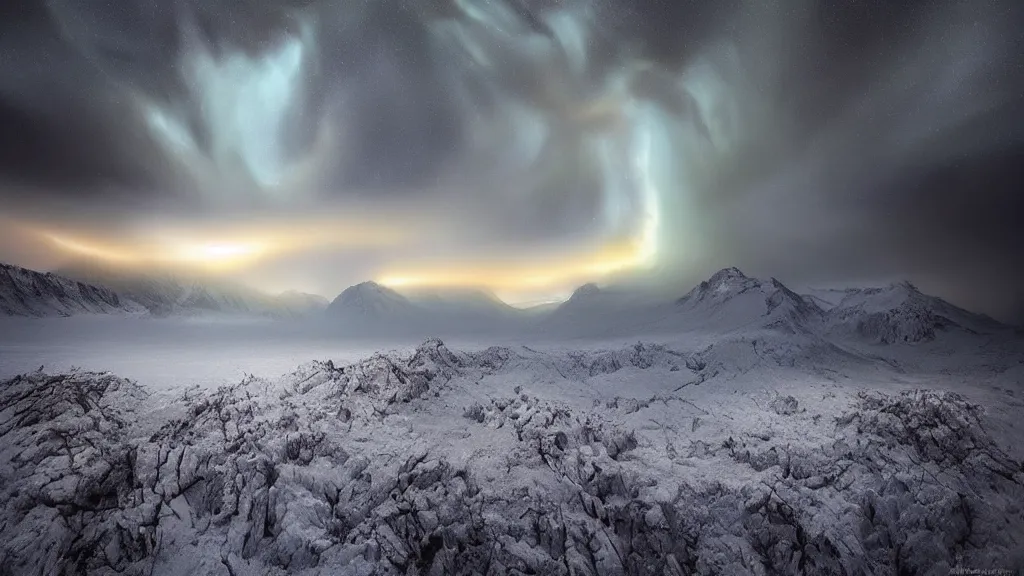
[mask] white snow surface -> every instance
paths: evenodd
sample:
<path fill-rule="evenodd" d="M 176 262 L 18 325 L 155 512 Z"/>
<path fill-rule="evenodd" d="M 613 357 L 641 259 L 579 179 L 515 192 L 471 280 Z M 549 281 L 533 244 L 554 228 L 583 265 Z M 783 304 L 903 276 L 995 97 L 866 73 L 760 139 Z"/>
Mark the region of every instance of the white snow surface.
<path fill-rule="evenodd" d="M 1017 332 L 919 294 L 908 285 L 848 293 L 828 310 L 773 281 L 748 278 L 726 269 L 676 302 L 656 303 L 612 290 L 586 288 L 538 329 L 503 336 L 348 340 L 321 326 L 265 320 L 120 318 L 0 319 L 0 451 L 0 572 L 15 574 L 666 574 L 950 574 L 954 569 L 1019 571 L 1024 568 L 1024 448 L 1020 416 L 1024 407 L 1024 341 Z M 582 333 L 601 326 L 600 339 Z"/>

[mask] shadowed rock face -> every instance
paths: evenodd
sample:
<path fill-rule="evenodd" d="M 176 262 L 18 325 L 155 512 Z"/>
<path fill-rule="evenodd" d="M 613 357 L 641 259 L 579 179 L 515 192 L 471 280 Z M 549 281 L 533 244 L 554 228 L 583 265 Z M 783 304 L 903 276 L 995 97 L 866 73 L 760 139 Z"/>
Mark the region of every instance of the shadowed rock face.
<path fill-rule="evenodd" d="M 726 268 L 716 273 L 676 301 L 677 324 L 684 326 L 694 322 L 705 328 L 726 332 L 742 327 L 757 326 L 791 334 L 815 332 L 821 321 L 823 311 L 813 302 L 797 294 L 774 278 L 764 280 L 747 277 L 737 268 Z"/>
<path fill-rule="evenodd" d="M 49 273 L 45 274 L 6 264 L 0 264 L 0 315 L 15 316 L 70 316 L 78 314 L 124 314 L 145 312 L 143 307 L 130 300 L 122 298 L 111 290 Z"/>
<path fill-rule="evenodd" d="M 766 436 L 737 435 L 715 445 L 688 439 L 685 432 L 645 437 L 612 418 L 678 399 L 667 394 L 647 400 L 616 398 L 599 409 L 583 410 L 516 389 L 465 408 L 457 391 L 530 364 L 574 382 L 624 369 L 705 372 L 707 352 L 688 355 L 641 343 L 621 350 L 573 353 L 567 359 L 499 347 L 471 353 L 455 352 L 433 338 L 408 355 L 381 354 L 342 368 L 326 361 L 306 364 L 277 384 L 254 378 L 210 392 L 189 391 L 175 402 L 178 416 L 152 424 L 143 415 L 150 399 L 137 385 L 106 373 L 26 374 L 0 385 L 0 560 L 10 573 L 58 573 L 335 574 L 574 574 L 597 575 L 946 573 L 960 554 L 970 566 L 1011 565 L 1024 533 L 1022 469 L 996 446 L 983 427 L 981 410 L 956 394 L 918 391 L 895 394 L 864 393 L 822 427 L 826 435 L 802 445 Z M 401 435 L 404 419 L 430 412 L 441 416 L 432 425 L 490 439 L 504 455 L 504 470 L 478 468 L 441 440 L 422 443 Z M 775 423 L 809 420 L 797 399 L 781 395 L 764 408 Z M 670 487 L 651 468 L 667 465 L 717 470 L 712 476 L 686 475 Z"/>
<path fill-rule="evenodd" d="M 940 299 L 923 294 L 911 283 L 903 282 L 885 287 L 847 290 L 844 298 L 828 312 L 827 321 L 833 331 L 852 333 L 875 342 L 885 344 L 928 342 L 935 339 L 939 332 L 957 329 L 969 333 L 991 333 L 1008 330 L 993 319 L 958 308 Z"/>

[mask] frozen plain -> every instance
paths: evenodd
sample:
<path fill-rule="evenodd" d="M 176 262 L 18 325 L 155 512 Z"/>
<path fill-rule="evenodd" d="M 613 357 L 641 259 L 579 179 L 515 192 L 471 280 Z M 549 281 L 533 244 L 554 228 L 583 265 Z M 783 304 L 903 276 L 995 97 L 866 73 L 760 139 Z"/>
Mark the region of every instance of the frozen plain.
<path fill-rule="evenodd" d="M 283 323 L 84 317 L 46 320 L 5 319 L 0 329 L 0 407 L 1 572 L 15 574 L 793 574 L 950 574 L 958 568 L 1018 573 L 1024 565 L 1024 354 L 1019 337 L 942 332 L 933 341 L 888 345 L 761 326 L 693 329 L 586 340 L 553 338 L 350 342 Z"/>

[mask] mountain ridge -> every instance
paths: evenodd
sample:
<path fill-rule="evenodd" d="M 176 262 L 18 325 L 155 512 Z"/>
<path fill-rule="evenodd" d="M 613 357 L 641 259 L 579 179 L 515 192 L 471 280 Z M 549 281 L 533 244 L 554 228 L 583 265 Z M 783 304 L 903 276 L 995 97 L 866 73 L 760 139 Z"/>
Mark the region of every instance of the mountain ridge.
<path fill-rule="evenodd" d="M 154 316 L 185 316 L 210 313 L 278 318 L 300 318 L 321 312 L 327 305 L 326 298 L 294 291 L 273 295 L 239 284 L 217 279 L 155 271 L 137 271 L 85 262 L 78 262 L 59 269 L 56 273 L 69 278 L 103 287 L 142 305 Z"/>
<path fill-rule="evenodd" d="M 71 316 L 81 314 L 115 314 L 136 315 L 144 313 L 145 307 L 106 288 L 71 279 L 52 273 L 43 273 L 13 265 L 0 263 L 0 315 L 15 316 L 44 317 L 49 316 Z"/>
<path fill-rule="evenodd" d="M 90 270 L 98 281 L 88 282 L 90 268 L 72 269 L 73 276 L 39 272 L 0 263 L 0 313 L 9 316 L 68 316 L 78 314 L 117 314 L 165 316 L 211 312 L 287 318 L 319 318 L 354 334 L 389 333 L 416 335 L 437 330 L 460 333 L 497 332 L 584 337 L 610 337 L 633 332 L 769 330 L 810 335 L 848 337 L 879 344 L 911 344 L 932 341 L 944 333 L 995 334 L 1012 328 L 989 317 L 964 310 L 938 297 L 923 294 L 912 282 L 895 282 L 884 286 L 837 289 L 800 295 L 775 278 L 761 279 L 747 276 L 736 267 L 722 268 L 678 298 L 656 298 L 640 289 L 583 283 L 566 301 L 542 311 L 515 309 L 488 292 L 474 289 L 416 290 L 404 294 L 370 280 L 345 288 L 334 300 L 290 290 L 273 296 L 239 285 L 98 269 Z"/>

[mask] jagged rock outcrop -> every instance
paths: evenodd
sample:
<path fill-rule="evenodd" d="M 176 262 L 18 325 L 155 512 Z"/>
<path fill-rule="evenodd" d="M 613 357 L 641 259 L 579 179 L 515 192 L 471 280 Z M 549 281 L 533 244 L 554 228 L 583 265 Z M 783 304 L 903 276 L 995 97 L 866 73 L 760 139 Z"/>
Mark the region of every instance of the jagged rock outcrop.
<path fill-rule="evenodd" d="M 24 375 L 0 385 L 0 485 L 5 503 L 0 520 L 0 562 L 12 573 L 383 574 L 512 574 L 597 575 L 946 573 L 960 561 L 977 568 L 1024 566 L 1024 471 L 986 433 L 981 409 L 957 394 L 915 390 L 891 395 L 865 391 L 831 417 L 806 413 L 795 397 L 779 395 L 755 417 L 771 425 L 712 444 L 699 438 L 715 416 L 703 410 L 707 424 L 640 429 L 627 425 L 657 403 L 621 397 L 590 409 L 533 393 L 521 385 L 472 403 L 464 397 L 484 378 L 515 378 L 524 366 L 540 362 L 541 375 L 561 364 L 538 352 L 497 347 L 474 353 L 454 352 L 434 338 L 406 355 L 382 354 L 341 368 L 328 361 L 308 364 L 278 382 L 253 377 L 213 391 L 188 390 L 163 422 L 150 421 L 146 394 L 134 384 L 108 374 Z M 565 375 L 571 385 L 620 363 L 641 370 L 707 371 L 709 350 L 684 355 L 644 344 L 566 361 L 581 370 Z M 780 425 L 811 432 L 798 437 L 769 433 Z M 664 403 L 685 401 L 665 391 Z"/>
<path fill-rule="evenodd" d="M 107 569 L 115 571 L 141 561 L 153 551 L 154 543 L 145 531 L 125 525 L 125 519 L 135 514 L 131 495 L 136 481 L 137 450 L 130 444 L 129 430 L 147 394 L 133 382 L 108 374 L 75 372 L 61 375 L 35 373 L 17 377 L 0 385 L 0 491 L 4 514 L 0 524 L 0 564 L 12 574 L 61 574 Z"/>

